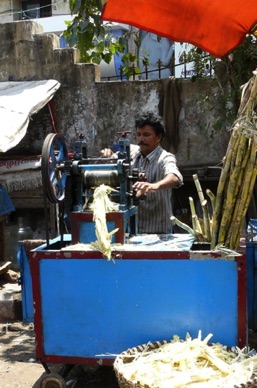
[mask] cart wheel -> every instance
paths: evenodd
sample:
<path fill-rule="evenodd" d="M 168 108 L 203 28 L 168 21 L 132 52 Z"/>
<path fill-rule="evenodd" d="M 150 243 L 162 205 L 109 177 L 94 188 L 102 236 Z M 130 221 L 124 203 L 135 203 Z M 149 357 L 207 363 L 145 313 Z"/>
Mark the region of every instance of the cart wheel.
<path fill-rule="evenodd" d="M 50 373 L 43 378 L 40 383 L 40 388 L 65 388 L 66 386 L 65 380 L 64 380 L 62 376 L 56 373 Z"/>
<path fill-rule="evenodd" d="M 65 186 L 66 180 L 65 163 L 68 159 L 68 155 L 65 143 L 63 137 L 59 134 L 49 133 L 44 142 L 42 150 L 42 160 L 41 165 L 42 177 L 42 181 L 43 185 L 46 189 L 46 194 L 50 202 L 55 203 L 63 201 L 65 194 Z"/>

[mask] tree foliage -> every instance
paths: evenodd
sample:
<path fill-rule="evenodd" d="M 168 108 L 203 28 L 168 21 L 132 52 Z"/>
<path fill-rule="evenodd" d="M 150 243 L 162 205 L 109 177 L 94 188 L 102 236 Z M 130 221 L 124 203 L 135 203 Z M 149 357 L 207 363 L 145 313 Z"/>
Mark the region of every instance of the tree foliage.
<path fill-rule="evenodd" d="M 103 5 L 101 0 L 70 0 L 70 7 L 71 13 L 74 17 L 71 22 L 66 22 L 67 28 L 63 34 L 66 39 L 67 43 L 71 47 L 77 47 L 80 53 L 81 60 L 87 63 L 91 63 L 100 64 L 101 60 L 108 64 L 110 63 L 114 54 L 118 55 L 122 54 L 122 60 L 124 67 L 124 74 L 128 76 L 131 74 L 132 70 L 131 63 L 133 63 L 137 60 L 136 56 L 129 52 L 127 52 L 127 46 L 128 38 L 130 33 L 126 33 L 121 37 L 118 38 L 111 33 L 112 23 L 104 23 L 101 19 L 101 13 Z M 133 33 L 135 45 L 140 46 L 140 39 L 138 33 Z M 134 66 L 133 71 L 139 70 Z"/>
<path fill-rule="evenodd" d="M 128 44 L 128 39 L 132 37 L 135 47 L 139 48 L 141 44 L 139 32 L 126 32 L 123 36 L 119 37 L 114 36 L 111 32 L 113 27 L 111 23 L 104 23 L 101 19 L 101 14 L 105 0 L 69 0 L 71 13 L 74 17 L 71 22 L 66 22 L 67 28 L 63 34 L 69 46 L 78 48 L 81 56 L 81 60 L 87 63 L 94 63 L 98 64 L 102 61 L 110 64 L 113 54 L 122 55 L 123 73 L 128 78 L 133 74 L 139 73 L 138 62 L 137 55 L 127 50 Z M 257 47 L 256 40 L 253 36 L 249 35 L 245 39 L 241 45 L 233 51 L 232 55 L 226 57 L 222 61 L 205 53 L 197 47 L 193 47 L 189 52 L 184 54 L 183 61 L 187 63 L 193 62 L 195 75 L 192 78 L 192 82 L 200 78 L 204 78 L 211 68 L 215 69 L 218 62 L 222 62 L 223 66 L 223 71 L 234 92 L 234 97 L 237 102 L 240 94 L 240 86 L 246 82 L 252 76 L 252 72 L 257 66 Z M 144 67 L 149 63 L 146 53 L 142 61 Z"/>

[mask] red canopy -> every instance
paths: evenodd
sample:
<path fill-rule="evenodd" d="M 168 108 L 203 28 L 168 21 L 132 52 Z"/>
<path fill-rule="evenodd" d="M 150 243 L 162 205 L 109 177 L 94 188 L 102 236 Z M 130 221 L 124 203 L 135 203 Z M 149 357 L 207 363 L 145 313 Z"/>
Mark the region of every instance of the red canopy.
<path fill-rule="evenodd" d="M 257 19 L 257 0 L 107 0 L 102 13 L 102 19 L 117 22 L 128 24 L 170 39 L 177 42 L 187 42 L 201 48 L 216 57 L 221 58 L 240 45 L 247 34 L 256 29 Z"/>

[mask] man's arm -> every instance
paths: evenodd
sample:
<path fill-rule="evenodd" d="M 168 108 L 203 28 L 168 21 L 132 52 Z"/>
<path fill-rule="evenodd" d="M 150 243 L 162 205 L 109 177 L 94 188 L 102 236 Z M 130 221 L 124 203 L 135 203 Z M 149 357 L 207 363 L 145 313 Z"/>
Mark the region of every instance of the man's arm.
<path fill-rule="evenodd" d="M 108 148 L 101 149 L 99 157 L 102 158 L 117 158 L 117 153 L 113 152 L 112 149 Z M 139 150 L 139 146 L 131 143 L 130 146 L 130 155 L 131 159 L 133 159 L 135 155 Z"/>
<path fill-rule="evenodd" d="M 138 192 L 138 196 L 141 196 L 142 194 L 146 194 L 149 192 L 155 192 L 159 190 L 164 189 L 173 188 L 180 185 L 180 180 L 175 174 L 171 173 L 172 174 L 167 174 L 163 179 L 159 181 L 154 183 L 144 182 L 137 182 L 133 185 L 133 189 L 137 190 Z"/>

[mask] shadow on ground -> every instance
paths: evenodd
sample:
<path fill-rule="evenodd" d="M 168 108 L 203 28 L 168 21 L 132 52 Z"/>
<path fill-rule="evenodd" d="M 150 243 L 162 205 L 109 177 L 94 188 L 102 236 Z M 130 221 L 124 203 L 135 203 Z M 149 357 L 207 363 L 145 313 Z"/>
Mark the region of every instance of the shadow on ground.
<path fill-rule="evenodd" d="M 21 388 L 40 388 L 40 383 L 47 376 L 55 376 L 62 381 L 63 377 L 67 387 L 72 388 L 118 388 L 119 386 L 112 366 L 98 366 L 74 365 L 65 375 L 66 365 L 52 364 L 47 365 L 52 375 L 48 375 L 41 363 L 37 362 L 35 352 L 35 341 L 34 328 L 33 324 L 29 324 L 17 322 L 9 324 L 0 324 L 0 388 L 14 387 Z"/>

